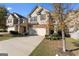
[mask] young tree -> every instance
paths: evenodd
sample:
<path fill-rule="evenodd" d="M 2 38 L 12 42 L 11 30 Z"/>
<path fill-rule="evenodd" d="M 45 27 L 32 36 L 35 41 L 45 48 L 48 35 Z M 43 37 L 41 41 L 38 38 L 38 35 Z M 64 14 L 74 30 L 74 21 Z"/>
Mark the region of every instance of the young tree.
<path fill-rule="evenodd" d="M 5 6 L 0 6 L 0 29 L 5 29 L 6 27 L 6 17 L 8 12 L 7 8 L 3 7 Z"/>
<path fill-rule="evenodd" d="M 56 21 L 58 20 L 60 22 L 58 22 L 60 25 L 62 33 L 62 36 L 63 48 L 64 53 L 66 51 L 66 47 L 65 36 L 65 31 L 64 33 L 65 25 L 64 20 L 66 19 L 66 15 L 65 15 L 70 9 L 70 4 L 66 3 L 54 3 L 53 6 L 53 12 L 54 12 L 53 16 Z"/>

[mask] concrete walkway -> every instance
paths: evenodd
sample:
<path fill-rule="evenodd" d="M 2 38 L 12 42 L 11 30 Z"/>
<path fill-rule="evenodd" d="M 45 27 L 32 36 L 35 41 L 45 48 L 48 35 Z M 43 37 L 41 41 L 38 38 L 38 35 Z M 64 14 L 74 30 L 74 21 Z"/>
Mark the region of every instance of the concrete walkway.
<path fill-rule="evenodd" d="M 0 41 L 0 53 L 8 53 L 8 56 L 28 56 L 39 44 L 44 38 L 43 36 L 30 36 L 26 37 L 18 37 L 7 40 L 3 41 Z"/>

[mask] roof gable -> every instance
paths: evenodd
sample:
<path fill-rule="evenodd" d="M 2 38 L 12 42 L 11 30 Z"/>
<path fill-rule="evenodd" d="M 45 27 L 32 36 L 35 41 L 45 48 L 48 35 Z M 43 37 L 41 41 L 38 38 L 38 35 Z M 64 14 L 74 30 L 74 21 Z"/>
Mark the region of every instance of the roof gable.
<path fill-rule="evenodd" d="M 48 11 L 48 10 L 40 6 L 36 6 L 29 15 L 30 16 L 34 13 L 38 14 L 42 12 L 42 10 L 44 10 Z"/>
<path fill-rule="evenodd" d="M 7 18 L 8 19 L 12 19 L 16 18 L 13 14 L 9 14 Z"/>

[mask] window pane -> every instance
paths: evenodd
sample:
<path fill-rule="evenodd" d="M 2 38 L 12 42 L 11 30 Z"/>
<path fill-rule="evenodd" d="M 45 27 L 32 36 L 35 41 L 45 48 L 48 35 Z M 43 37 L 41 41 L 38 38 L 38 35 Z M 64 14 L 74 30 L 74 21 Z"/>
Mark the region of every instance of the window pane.
<path fill-rule="evenodd" d="M 41 20 L 45 20 L 46 19 L 46 15 L 44 14 L 45 15 L 41 15 L 40 18 Z"/>
<path fill-rule="evenodd" d="M 32 16 L 31 21 L 37 21 L 37 17 L 33 17 Z"/>
<path fill-rule="evenodd" d="M 8 24 L 9 23 L 13 22 L 10 20 L 12 19 L 8 20 Z"/>

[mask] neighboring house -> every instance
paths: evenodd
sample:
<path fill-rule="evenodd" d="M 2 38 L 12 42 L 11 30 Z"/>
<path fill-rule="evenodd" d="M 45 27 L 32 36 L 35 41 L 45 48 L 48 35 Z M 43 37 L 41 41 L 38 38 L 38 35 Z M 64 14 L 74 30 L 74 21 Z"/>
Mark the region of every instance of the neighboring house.
<path fill-rule="evenodd" d="M 69 33 L 71 37 L 72 38 L 76 39 L 79 38 L 79 10 L 77 10 L 79 9 L 68 12 L 67 17 L 65 21 L 66 24 L 69 30 Z"/>
<path fill-rule="evenodd" d="M 28 22 L 27 18 L 26 18 L 22 16 L 17 13 L 10 13 L 8 16 L 7 21 L 6 19 L 7 30 L 8 32 L 12 31 L 16 31 L 20 33 L 24 33 L 28 32 Z"/>
<path fill-rule="evenodd" d="M 45 35 L 49 35 L 49 23 L 50 19 L 49 12 L 48 10 L 39 6 L 36 6 L 33 11 L 29 14 L 28 20 L 29 26 L 29 34 L 32 35 L 39 35 L 44 36 Z"/>

